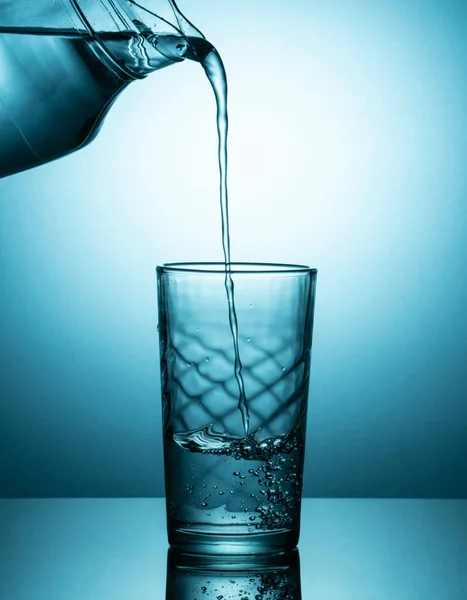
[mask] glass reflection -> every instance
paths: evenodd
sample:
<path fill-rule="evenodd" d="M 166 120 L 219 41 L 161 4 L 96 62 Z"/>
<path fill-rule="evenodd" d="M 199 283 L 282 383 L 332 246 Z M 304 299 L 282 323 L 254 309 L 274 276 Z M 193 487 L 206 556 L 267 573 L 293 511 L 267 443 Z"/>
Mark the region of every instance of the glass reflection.
<path fill-rule="evenodd" d="M 166 600 L 302 600 L 300 577 L 300 563 L 298 550 L 266 561 L 266 559 L 250 558 L 242 560 L 237 556 L 212 557 L 185 555 L 170 549 L 168 553 Z"/>

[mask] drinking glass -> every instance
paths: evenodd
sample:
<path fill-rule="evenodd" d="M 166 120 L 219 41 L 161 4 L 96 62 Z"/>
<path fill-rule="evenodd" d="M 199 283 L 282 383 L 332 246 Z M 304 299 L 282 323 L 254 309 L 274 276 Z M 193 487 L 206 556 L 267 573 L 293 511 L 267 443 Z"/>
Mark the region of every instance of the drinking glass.
<path fill-rule="evenodd" d="M 301 265 L 230 263 L 228 267 L 223 263 L 172 263 L 157 268 L 166 501 L 169 545 L 180 551 L 197 554 L 275 554 L 292 550 L 298 544 L 315 292 L 317 270 Z"/>
<path fill-rule="evenodd" d="M 273 560 L 262 561 L 256 557 L 238 563 L 235 557 L 221 555 L 216 557 L 206 556 L 207 560 L 195 558 L 171 549 L 168 551 L 166 593 L 165 600 L 213 600 L 217 598 L 224 600 L 302 600 L 299 553 L 297 549 L 290 552 L 275 556 Z"/>

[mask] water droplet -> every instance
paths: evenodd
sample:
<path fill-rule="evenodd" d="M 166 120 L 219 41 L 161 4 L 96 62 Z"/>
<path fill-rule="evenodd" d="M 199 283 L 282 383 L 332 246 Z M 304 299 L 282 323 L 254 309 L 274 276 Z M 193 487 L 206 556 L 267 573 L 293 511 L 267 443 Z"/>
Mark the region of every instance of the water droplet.
<path fill-rule="evenodd" d="M 285 366 L 283 366 L 282 369 L 283 373 L 286 369 Z"/>
<path fill-rule="evenodd" d="M 253 305 L 251 302 L 249 305 L 250 308 L 254 306 Z"/>
<path fill-rule="evenodd" d="M 232 517 L 232 519 L 236 519 L 236 515 L 232 515 L 231 519 Z"/>
<path fill-rule="evenodd" d="M 219 493 L 217 493 L 221 496 L 225 494 L 224 493 L 223 491 L 219 491 Z"/>
<path fill-rule="evenodd" d="M 209 358 L 208 356 L 205 361 L 207 363 L 208 363 L 210 359 Z"/>
<path fill-rule="evenodd" d="M 204 502 L 200 505 L 204 508 L 208 506 L 208 503 Z"/>
<path fill-rule="evenodd" d="M 246 341 L 249 342 L 251 342 L 251 338 L 249 336 Z"/>

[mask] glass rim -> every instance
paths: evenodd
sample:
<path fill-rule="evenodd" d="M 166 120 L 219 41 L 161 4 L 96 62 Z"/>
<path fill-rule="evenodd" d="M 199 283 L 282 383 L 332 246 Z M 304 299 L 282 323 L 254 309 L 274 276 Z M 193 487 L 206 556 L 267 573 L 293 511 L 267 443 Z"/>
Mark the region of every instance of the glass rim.
<path fill-rule="evenodd" d="M 264 274 L 268 275 L 277 274 L 301 274 L 305 273 L 316 274 L 317 270 L 306 265 L 282 263 L 230 262 L 229 264 L 230 268 L 228 272 L 235 274 L 249 274 L 253 275 Z M 226 274 L 226 263 L 222 262 L 176 262 L 174 263 L 165 263 L 155 268 L 158 274 L 180 273 L 197 274 Z"/>

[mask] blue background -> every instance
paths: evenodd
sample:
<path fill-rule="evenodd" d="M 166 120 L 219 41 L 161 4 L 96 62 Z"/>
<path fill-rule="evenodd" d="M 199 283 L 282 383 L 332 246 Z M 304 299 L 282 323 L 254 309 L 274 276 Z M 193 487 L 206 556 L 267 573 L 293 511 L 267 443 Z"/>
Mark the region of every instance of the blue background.
<path fill-rule="evenodd" d="M 467 254 L 467 5 L 462 1 L 249 1 L 180 0 L 180 6 L 221 51 L 230 82 L 230 179 L 232 259 L 307 263 L 319 269 L 304 494 L 319 496 L 467 497 L 467 287 L 464 261 Z M 0 496 L 163 496 L 155 265 L 170 260 L 222 260 L 213 95 L 199 65 L 184 62 L 131 85 L 113 107 L 98 138 L 86 149 L 54 163 L 0 181 Z"/>

